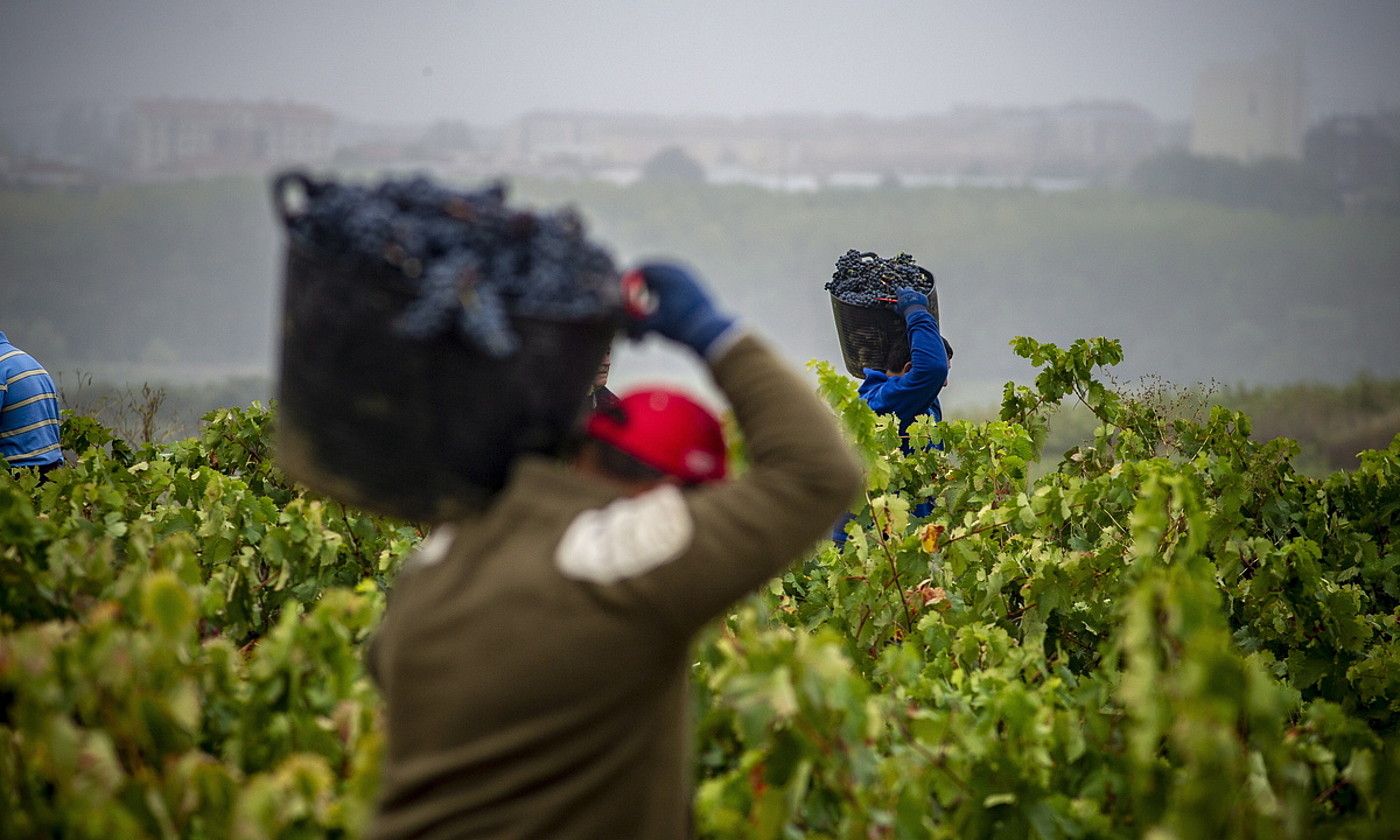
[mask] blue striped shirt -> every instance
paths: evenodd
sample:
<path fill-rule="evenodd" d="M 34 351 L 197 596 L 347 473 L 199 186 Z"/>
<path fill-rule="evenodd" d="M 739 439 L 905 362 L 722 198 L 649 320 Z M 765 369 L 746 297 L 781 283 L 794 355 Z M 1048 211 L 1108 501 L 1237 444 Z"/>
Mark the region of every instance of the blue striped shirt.
<path fill-rule="evenodd" d="M 50 376 L 34 358 L 10 344 L 4 333 L 0 331 L 0 456 L 12 467 L 38 467 L 60 462 L 63 458 L 59 441 L 59 406 L 56 388 Z"/>

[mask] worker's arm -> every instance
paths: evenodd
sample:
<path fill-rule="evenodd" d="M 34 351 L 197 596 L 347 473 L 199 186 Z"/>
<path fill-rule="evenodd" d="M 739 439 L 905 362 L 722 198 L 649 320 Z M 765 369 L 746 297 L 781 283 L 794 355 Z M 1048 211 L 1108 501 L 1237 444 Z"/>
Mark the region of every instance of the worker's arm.
<path fill-rule="evenodd" d="M 878 386 L 868 392 L 862 390 L 862 395 L 877 414 L 896 414 L 905 425 L 918 416 L 927 413 L 946 382 L 948 367 L 947 355 L 935 322 L 929 312 L 922 310 L 910 314 L 907 319 L 908 333 L 911 340 L 911 368 L 907 374 L 883 378 Z"/>
<path fill-rule="evenodd" d="M 931 391 L 931 396 L 936 396 L 946 382 L 949 371 L 949 362 L 937 322 L 927 308 L 912 308 L 906 315 L 906 327 L 911 347 L 911 370 L 901 378 L 910 390 Z"/>
<path fill-rule="evenodd" d="M 587 514 L 589 526 L 569 529 L 559 547 L 561 571 L 609 587 L 605 597 L 649 612 L 663 625 L 687 635 L 786 567 L 827 532 L 838 515 L 846 509 L 860 490 L 862 470 L 829 408 L 817 398 L 812 388 L 759 339 L 744 333 L 730 321 L 722 326 L 704 313 L 690 315 L 683 331 L 695 339 L 678 338 L 706 358 L 717 385 L 729 400 L 745 437 L 750 468 L 738 478 L 683 491 L 670 485 Z"/>
<path fill-rule="evenodd" d="M 735 480 L 694 490 L 686 496 L 695 525 L 691 547 L 673 566 L 660 568 L 646 584 L 652 588 L 652 597 L 679 622 L 696 628 L 785 568 L 830 531 L 831 523 L 847 509 L 861 490 L 862 471 L 859 462 L 842 435 L 830 409 L 814 395 L 813 389 L 756 338 L 744 337 L 711 367 L 716 382 L 729 400 L 744 435 L 750 468 Z"/>
<path fill-rule="evenodd" d="M 928 297 L 911 289 L 899 289 L 898 307 L 905 320 L 910 349 L 910 372 L 898 377 L 893 377 L 881 387 L 879 412 L 893 412 L 902 417 L 912 417 L 926 411 L 946 383 L 949 370 L 949 361 L 939 328 L 928 307 Z"/>

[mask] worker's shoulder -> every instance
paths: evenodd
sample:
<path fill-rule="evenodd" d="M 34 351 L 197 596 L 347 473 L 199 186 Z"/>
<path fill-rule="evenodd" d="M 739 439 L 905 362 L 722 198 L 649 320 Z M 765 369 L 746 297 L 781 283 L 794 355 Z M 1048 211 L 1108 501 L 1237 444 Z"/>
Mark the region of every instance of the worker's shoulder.
<path fill-rule="evenodd" d="M 513 466 L 506 485 L 489 507 L 477 515 L 459 523 L 459 533 L 495 544 L 510 542 L 514 548 L 527 547 L 530 551 L 552 556 L 557 543 L 576 520 L 590 512 L 607 510 L 625 496 L 625 487 L 584 471 L 555 458 L 529 455 L 520 458 Z"/>
<path fill-rule="evenodd" d="M 38 363 L 25 351 L 7 342 L 0 342 L 0 368 L 8 369 L 23 366 L 32 366 Z"/>
<path fill-rule="evenodd" d="M 879 392 L 885 388 L 893 379 L 884 372 L 870 368 L 866 368 L 864 378 L 858 388 L 858 395 L 866 399 L 871 395 Z"/>
<path fill-rule="evenodd" d="M 694 515 L 682 491 L 675 486 L 665 484 L 639 494 L 615 499 L 604 506 L 581 511 L 572 519 L 555 547 L 554 556 L 556 568 L 564 577 L 601 584 L 610 584 L 636 577 L 679 558 L 690 547 L 695 530 Z"/>
<path fill-rule="evenodd" d="M 23 350 L 10 344 L 0 343 L 0 385 L 17 375 L 27 375 L 31 377 L 47 377 L 48 373 L 34 357 Z"/>

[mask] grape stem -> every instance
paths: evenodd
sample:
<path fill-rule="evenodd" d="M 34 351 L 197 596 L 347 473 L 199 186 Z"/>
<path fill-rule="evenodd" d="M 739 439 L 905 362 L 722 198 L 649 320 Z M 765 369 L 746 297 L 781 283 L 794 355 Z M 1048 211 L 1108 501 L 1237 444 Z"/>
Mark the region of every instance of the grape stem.
<path fill-rule="evenodd" d="M 903 589 L 899 579 L 897 565 L 886 538 L 885 531 L 889 521 L 883 524 L 875 520 L 877 538 L 888 561 L 891 569 L 894 586 L 905 616 L 905 629 L 906 635 L 912 635 L 912 618 L 907 600 L 904 598 Z M 871 505 L 872 513 L 874 509 L 873 503 L 867 491 L 866 495 L 867 503 Z"/>

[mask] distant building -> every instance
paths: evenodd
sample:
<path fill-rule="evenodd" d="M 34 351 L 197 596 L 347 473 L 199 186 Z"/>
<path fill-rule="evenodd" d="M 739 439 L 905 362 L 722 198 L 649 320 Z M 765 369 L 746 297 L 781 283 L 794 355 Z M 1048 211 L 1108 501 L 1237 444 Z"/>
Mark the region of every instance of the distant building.
<path fill-rule="evenodd" d="M 1400 111 L 1368 115 L 1338 116 L 1322 121 L 1309 130 L 1305 139 L 1305 161 L 1310 169 L 1326 180 L 1352 206 L 1385 201 L 1393 202 L 1400 198 Z"/>
<path fill-rule="evenodd" d="M 1268 158 L 1300 159 L 1306 119 L 1302 50 L 1288 49 L 1249 62 L 1214 65 L 1203 72 L 1198 80 L 1195 95 L 1190 151 L 1195 155 L 1224 157 L 1247 163 Z"/>
<path fill-rule="evenodd" d="M 329 160 L 333 152 L 332 140 L 335 118 L 329 111 L 312 106 L 287 102 L 246 102 L 187 99 L 159 99 L 136 102 L 130 118 L 131 163 L 136 172 L 202 175 L 265 169 L 270 166 L 294 163 L 321 163 Z"/>
<path fill-rule="evenodd" d="M 4 109 L 0 114 L 0 120 L 11 157 L 37 159 L 93 169 L 109 176 L 116 175 L 127 168 L 126 149 L 122 129 L 127 107 L 117 103 L 79 100 L 75 101 L 25 105 Z"/>
<path fill-rule="evenodd" d="M 963 107 L 946 114 L 883 119 L 861 115 L 777 114 L 743 118 L 571 112 L 538 112 L 525 115 L 508 125 L 497 148 L 502 167 L 538 173 L 565 170 L 581 173 L 638 169 L 661 150 L 678 146 L 720 182 L 772 178 L 785 182 L 795 177 L 850 181 L 852 174 L 878 179 L 887 174 L 916 178 L 958 173 L 1013 182 L 1044 173 L 1093 174 L 1124 172 L 1161 146 L 1156 118 L 1138 106 L 1120 102 L 1085 102 L 1054 109 L 1004 109 Z"/>
<path fill-rule="evenodd" d="M 1045 163 L 1059 164 L 1063 169 L 1096 172 L 1125 172 L 1155 152 L 1159 145 L 1159 123 L 1149 112 L 1139 106 L 1126 102 L 1101 101 L 1070 103 L 1050 115 L 1048 142 L 1040 152 Z"/>

